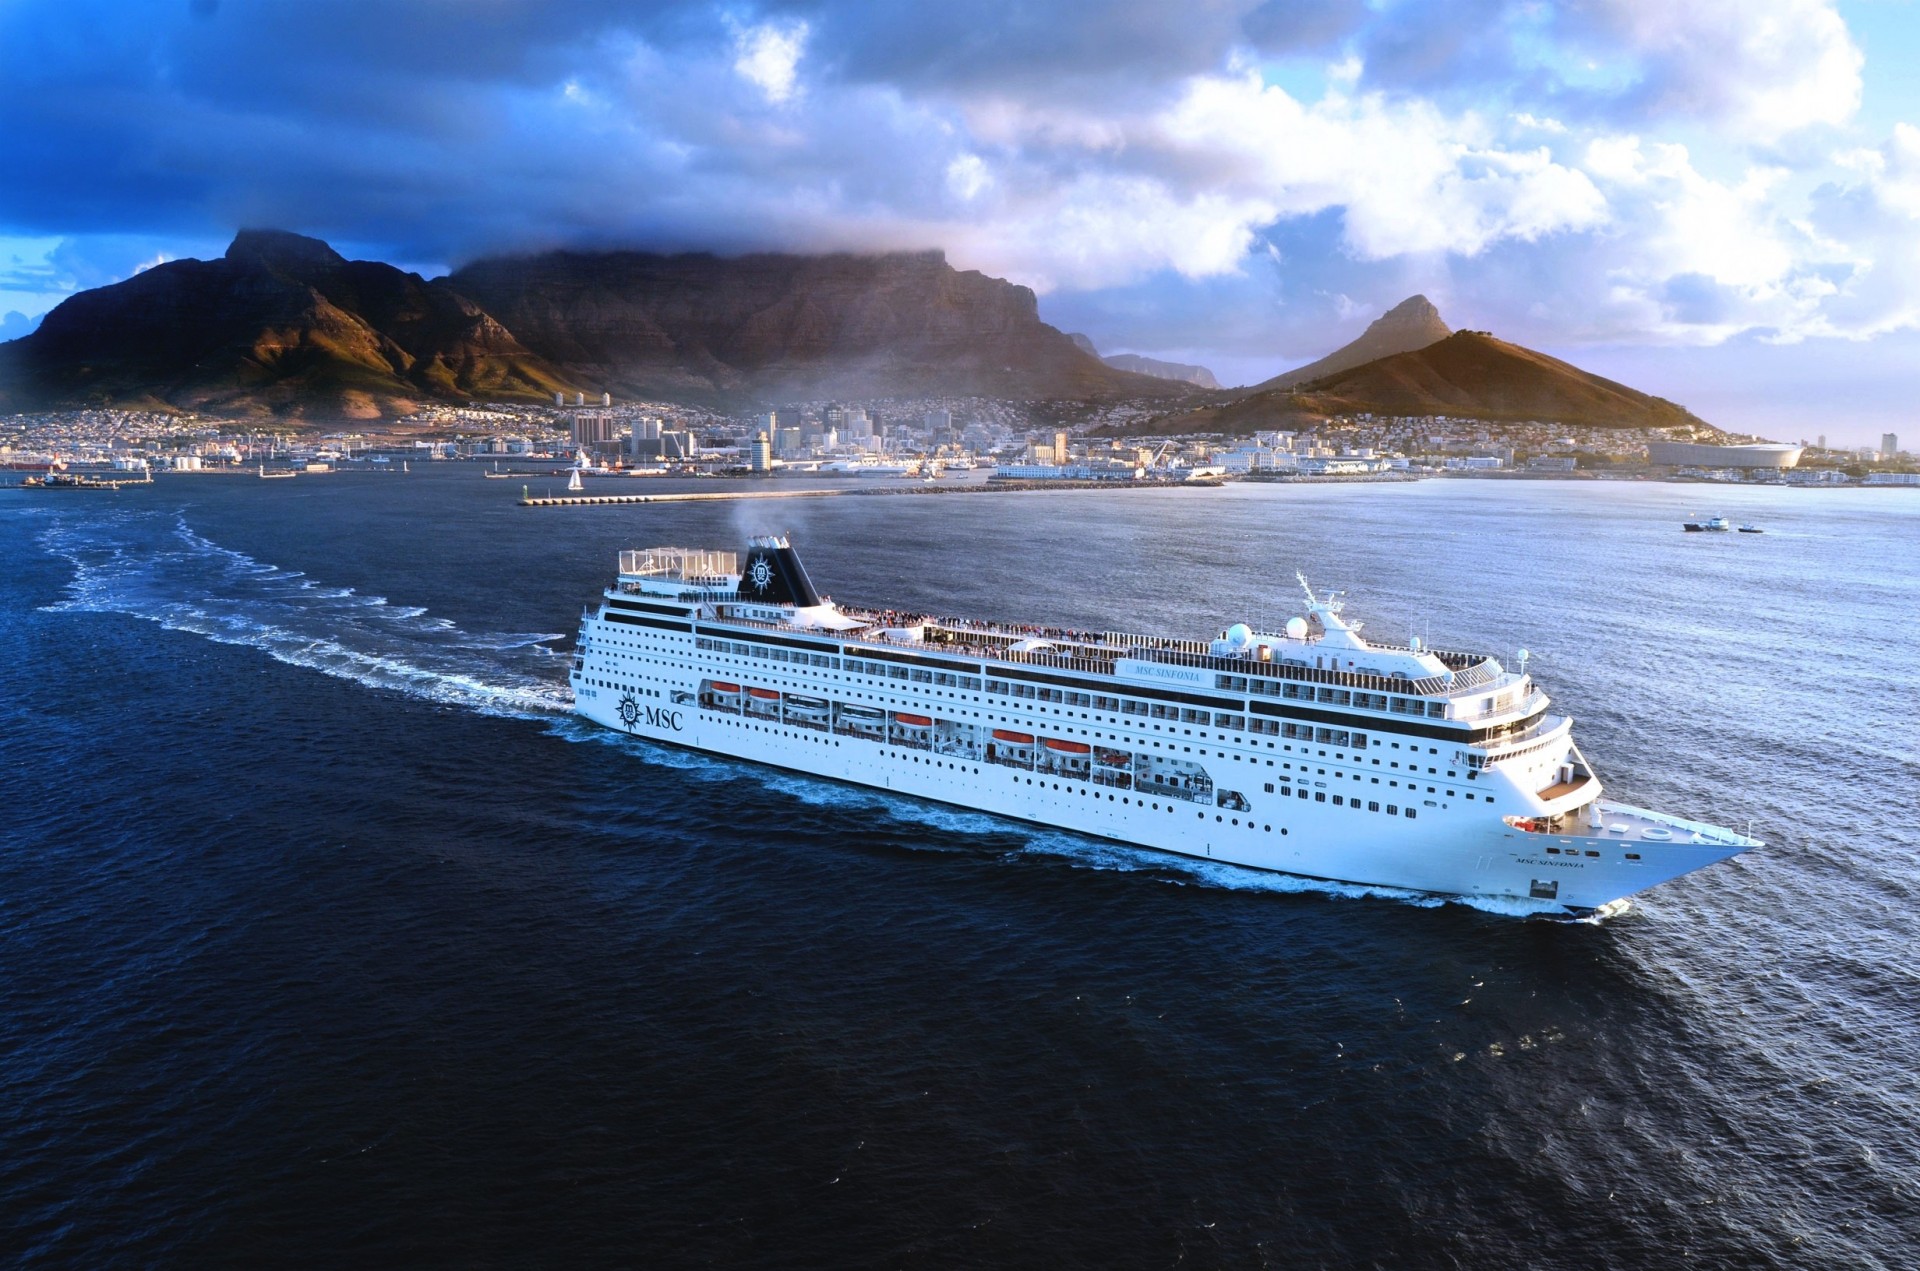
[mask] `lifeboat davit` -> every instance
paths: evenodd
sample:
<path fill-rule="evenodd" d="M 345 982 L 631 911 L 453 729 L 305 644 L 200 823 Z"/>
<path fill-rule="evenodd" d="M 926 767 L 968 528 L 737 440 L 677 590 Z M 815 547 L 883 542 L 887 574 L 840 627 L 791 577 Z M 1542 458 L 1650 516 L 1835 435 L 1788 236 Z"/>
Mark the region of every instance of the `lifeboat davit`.
<path fill-rule="evenodd" d="M 1032 745 L 1034 739 L 1032 735 L 1001 729 L 995 729 L 992 734 L 994 740 L 1015 745 L 1028 746 Z"/>
<path fill-rule="evenodd" d="M 894 719 L 897 723 L 904 726 L 914 728 L 926 728 L 931 727 L 933 721 L 928 717 L 914 714 L 895 712 Z"/>
<path fill-rule="evenodd" d="M 1073 755 L 1088 755 L 1091 751 L 1091 746 L 1085 743 L 1053 738 L 1049 738 L 1044 742 L 1047 748 L 1056 752 Z"/>

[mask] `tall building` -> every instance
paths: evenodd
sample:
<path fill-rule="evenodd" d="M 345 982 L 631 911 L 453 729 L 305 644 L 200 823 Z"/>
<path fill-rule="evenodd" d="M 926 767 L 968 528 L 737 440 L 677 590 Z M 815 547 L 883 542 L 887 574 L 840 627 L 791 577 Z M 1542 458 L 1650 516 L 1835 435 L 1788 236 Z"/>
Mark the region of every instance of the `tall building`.
<path fill-rule="evenodd" d="M 1069 450 L 1069 434 L 1064 431 L 1056 431 L 1053 438 L 1052 460 L 1055 465 L 1064 465 L 1068 462 Z"/>
<path fill-rule="evenodd" d="M 1880 449 L 1882 457 L 1890 459 L 1899 453 L 1898 439 L 1896 434 L 1889 433 L 1882 436 Z"/>
<path fill-rule="evenodd" d="M 616 439 L 617 419 L 610 411 L 590 410 L 576 410 L 571 417 L 571 437 L 575 445 L 589 447 Z"/>

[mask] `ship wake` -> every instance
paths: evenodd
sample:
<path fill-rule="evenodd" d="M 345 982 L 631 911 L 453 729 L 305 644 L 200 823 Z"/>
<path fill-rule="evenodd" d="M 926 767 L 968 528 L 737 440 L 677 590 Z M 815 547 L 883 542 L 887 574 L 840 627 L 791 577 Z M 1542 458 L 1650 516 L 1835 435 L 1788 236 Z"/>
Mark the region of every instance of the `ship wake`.
<path fill-rule="evenodd" d="M 70 562 L 74 571 L 63 599 L 47 607 L 49 611 L 120 613 L 220 643 L 255 648 L 282 662 L 386 691 L 497 716 L 543 719 L 570 708 L 564 678 L 565 655 L 549 647 L 559 634 L 471 632 L 418 606 L 400 605 L 254 559 L 202 537 L 177 516 L 138 513 L 85 522 L 61 522 L 40 534 L 40 546 Z"/>

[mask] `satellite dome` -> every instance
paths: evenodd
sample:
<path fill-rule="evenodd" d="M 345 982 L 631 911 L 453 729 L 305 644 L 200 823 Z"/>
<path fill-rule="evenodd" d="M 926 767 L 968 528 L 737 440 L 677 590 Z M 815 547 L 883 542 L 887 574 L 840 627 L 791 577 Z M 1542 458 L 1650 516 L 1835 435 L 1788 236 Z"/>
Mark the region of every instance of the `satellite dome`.
<path fill-rule="evenodd" d="M 1237 623 L 1226 629 L 1225 638 L 1229 645 L 1236 649 L 1243 649 L 1250 644 L 1252 637 L 1252 631 L 1246 623 Z"/>
<path fill-rule="evenodd" d="M 1288 637 L 1298 640 L 1304 640 L 1308 633 L 1308 624 L 1304 618 L 1294 616 L 1287 621 L 1285 630 Z"/>

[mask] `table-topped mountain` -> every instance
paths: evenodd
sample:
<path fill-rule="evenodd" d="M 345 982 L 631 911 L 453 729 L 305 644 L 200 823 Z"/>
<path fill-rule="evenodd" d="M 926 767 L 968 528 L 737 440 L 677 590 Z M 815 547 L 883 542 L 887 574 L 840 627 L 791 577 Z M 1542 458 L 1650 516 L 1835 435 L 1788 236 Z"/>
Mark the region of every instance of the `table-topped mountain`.
<path fill-rule="evenodd" d="M 1241 432 L 1288 426 L 1302 418 L 1370 413 L 1400 416 L 1442 415 L 1498 422 L 1538 421 L 1597 427 L 1644 428 L 1706 425 L 1683 407 L 1582 370 L 1566 362 L 1476 331 L 1460 331 L 1419 350 L 1391 355 L 1287 389 L 1257 391 L 1218 410 L 1202 412 L 1189 426 Z"/>
<path fill-rule="evenodd" d="M 806 397 L 952 394 L 1050 399 L 1178 396 L 1185 386 L 1112 369 L 1040 319 L 1030 289 L 948 266 L 941 254 L 709 256 L 563 252 L 479 261 L 433 282 L 378 262 L 346 260 L 321 241 L 278 231 L 241 231 L 221 259 L 174 261 L 63 301 L 30 336 L 0 346 L 0 410 L 90 405 L 169 406 L 217 413 L 360 418 L 408 412 L 425 400 L 541 400 L 560 390 L 739 404 Z"/>
<path fill-rule="evenodd" d="M 419 400 L 541 396 L 567 384 L 482 310 L 457 293 L 384 263 L 346 260 L 321 241 L 275 230 L 239 232 L 221 259 L 165 262 L 116 284 L 76 294 L 51 311 L 33 334 L 0 347 L 0 403 L 16 408 L 89 405 L 168 406 L 222 413 L 368 417 L 411 410 Z"/>
<path fill-rule="evenodd" d="M 1452 333 L 1434 305 L 1423 295 L 1417 294 L 1406 299 L 1370 324 L 1359 337 L 1324 357 L 1256 385 L 1255 391 L 1289 388 L 1333 375 L 1394 354 L 1418 351 L 1447 338 Z"/>
<path fill-rule="evenodd" d="M 1176 395 L 1180 386 L 1117 371 L 1079 349 L 1068 335 L 1039 320 L 1033 291 L 977 272 L 954 270 L 939 251 L 869 255 L 755 254 L 728 259 L 711 255 L 559 251 L 536 256 L 487 259 L 459 268 L 444 282 L 500 319 L 530 348 L 583 381 L 629 395 L 779 399 L 941 394 L 1054 399 Z"/>

